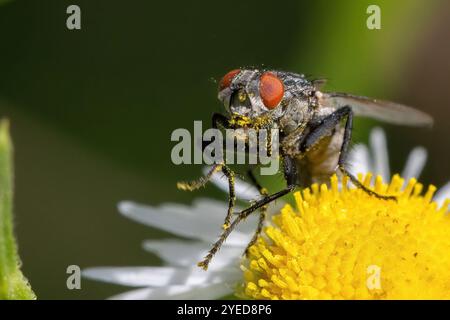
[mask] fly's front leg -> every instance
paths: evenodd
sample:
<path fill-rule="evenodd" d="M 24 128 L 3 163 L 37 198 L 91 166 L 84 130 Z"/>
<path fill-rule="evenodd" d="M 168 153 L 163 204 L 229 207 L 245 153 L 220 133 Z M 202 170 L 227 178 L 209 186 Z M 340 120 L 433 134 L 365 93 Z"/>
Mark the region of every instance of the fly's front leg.
<path fill-rule="evenodd" d="M 320 124 L 313 129 L 301 142 L 300 151 L 303 153 L 307 152 L 310 148 L 314 147 L 320 140 L 326 136 L 329 136 L 339 123 L 345 118 L 345 124 L 343 140 L 340 150 L 338 161 L 338 168 L 343 174 L 348 176 L 354 185 L 363 190 L 370 195 L 374 196 L 381 199 L 392 200 L 396 200 L 396 196 L 390 196 L 380 195 L 362 184 L 358 179 L 345 168 L 345 164 L 348 152 L 348 147 L 351 140 L 353 117 L 353 112 L 350 106 L 344 106 L 323 119 Z"/>
<path fill-rule="evenodd" d="M 206 271 L 213 257 L 221 247 L 223 243 L 238 224 L 252 213 L 263 206 L 291 192 L 295 189 L 295 185 L 288 187 L 257 202 L 250 207 L 240 212 L 236 218 L 231 222 L 230 227 L 224 230 L 220 237 L 213 245 L 211 249 L 203 260 L 197 264 Z"/>
<path fill-rule="evenodd" d="M 228 208 L 227 215 L 224 222 L 223 228 L 226 229 L 229 227 L 231 218 L 232 217 L 236 199 L 235 192 L 235 175 L 233 171 L 229 167 L 222 163 L 223 164 L 215 164 L 206 175 L 196 180 L 187 182 L 177 182 L 177 188 L 181 190 L 188 191 L 193 191 L 198 189 L 204 186 L 211 178 L 213 174 L 220 171 L 227 177 L 229 186 L 229 195 Z"/>
<path fill-rule="evenodd" d="M 217 241 L 213 245 L 211 249 L 203 260 L 197 264 L 206 271 L 213 257 L 221 247 L 224 242 L 237 225 L 243 220 L 247 218 L 251 214 L 258 209 L 293 191 L 296 186 L 297 172 L 295 163 L 293 159 L 289 157 L 284 157 L 284 172 L 285 176 L 288 186 L 284 189 L 280 191 L 265 197 L 239 213 L 235 219 L 231 223 L 229 228 L 225 229 Z"/>
<path fill-rule="evenodd" d="M 267 156 L 270 157 L 272 156 L 272 135 L 269 129 L 269 132 L 267 134 L 267 142 L 266 144 Z"/>
<path fill-rule="evenodd" d="M 296 187 L 297 177 L 297 168 L 295 163 L 293 159 L 286 156 L 283 158 L 284 162 L 284 176 L 287 184 L 287 188 L 279 192 L 281 195 L 270 201 L 266 204 L 260 207 L 260 215 L 257 229 L 254 234 L 251 240 L 247 246 L 245 252 L 246 256 L 250 247 L 255 244 L 256 241 L 262 230 L 264 221 L 265 221 L 268 204 L 278 198 L 292 191 Z M 264 197 L 261 201 L 264 202 L 265 199 L 269 197 L 267 189 L 262 187 L 256 180 L 252 172 L 250 170 L 252 179 L 257 187 L 259 188 L 260 192 Z M 251 212 L 249 210 L 249 215 Z"/>
<path fill-rule="evenodd" d="M 228 169 L 229 168 L 224 169 L 225 165 L 222 163 L 218 164 L 214 164 L 210 171 L 204 176 L 196 180 L 188 182 L 182 181 L 177 183 L 177 188 L 181 190 L 189 191 L 193 191 L 205 186 L 215 172 L 222 171 L 227 177 L 232 175 L 227 173 L 232 171 Z M 229 119 L 222 115 L 223 114 L 215 113 L 212 116 L 212 127 L 217 130 L 219 127 L 228 128 L 229 124 Z M 202 153 L 207 146 L 211 143 L 207 141 L 202 141 Z M 234 192 L 234 185 L 233 190 Z"/>
<path fill-rule="evenodd" d="M 234 172 L 224 165 L 221 170 L 228 179 L 229 189 L 228 208 L 226 217 L 224 221 L 223 228 L 225 230 L 229 228 L 232 215 L 236 200 L 235 189 L 235 176 Z"/>
<path fill-rule="evenodd" d="M 243 217 L 243 219 L 259 208 L 260 210 L 260 217 L 257 229 L 254 235 L 249 243 L 246 248 L 245 253 L 247 255 L 249 249 L 256 241 L 262 230 L 263 225 L 266 215 L 268 204 L 285 195 L 293 191 L 297 185 L 297 167 L 295 162 L 292 157 L 284 156 L 283 159 L 283 170 L 285 179 L 287 184 L 286 188 L 272 195 L 268 195 L 268 191 L 260 186 L 258 182 L 254 178 L 254 181 L 259 188 L 262 195 L 265 197 L 254 204 L 248 208 L 238 214 Z M 252 173 L 253 179 L 254 177 Z"/>
<path fill-rule="evenodd" d="M 236 199 L 235 192 L 235 175 L 233 171 L 227 166 L 223 163 L 215 164 L 209 172 L 203 177 L 197 180 L 189 182 L 181 182 L 177 183 L 177 187 L 182 190 L 192 191 L 204 186 L 211 178 L 214 173 L 220 171 L 227 177 L 229 186 L 229 194 L 228 209 L 226 217 L 224 221 L 223 228 L 226 229 L 229 227 L 235 204 Z M 229 128 L 229 119 L 221 114 L 214 113 L 212 117 L 212 126 L 214 129 L 225 128 Z M 204 150 L 209 143 L 204 141 L 202 143 L 202 150 Z"/>
<path fill-rule="evenodd" d="M 229 119 L 225 116 L 221 114 L 217 113 L 213 113 L 212 118 L 212 127 L 216 129 L 217 129 L 220 127 L 224 128 L 226 129 L 230 127 L 229 124 Z"/>
<path fill-rule="evenodd" d="M 235 175 L 233 171 L 229 169 L 226 165 L 222 164 L 222 171 L 228 180 L 229 188 L 228 211 L 223 225 L 223 229 L 229 228 L 232 215 L 236 200 L 235 191 Z M 214 113 L 212 117 L 212 127 L 216 129 L 221 128 L 225 129 L 230 128 L 229 119 L 223 115 L 218 113 Z"/>
<path fill-rule="evenodd" d="M 263 226 L 266 216 L 268 205 L 264 205 L 259 209 L 260 211 L 257 229 L 256 230 L 250 242 L 247 246 L 245 252 L 246 257 L 248 253 L 248 250 L 256 241 L 262 230 Z M 268 191 L 266 188 L 262 187 L 260 183 L 257 180 L 254 174 L 252 169 L 249 169 L 247 173 L 252 183 L 257 187 L 259 192 L 264 198 L 268 196 Z"/>
<path fill-rule="evenodd" d="M 198 189 L 206 185 L 210 180 L 213 174 L 216 172 L 223 170 L 223 164 L 214 164 L 212 167 L 205 176 L 199 178 L 199 179 L 191 181 L 183 181 L 177 182 L 177 188 L 184 191 L 193 191 Z"/>

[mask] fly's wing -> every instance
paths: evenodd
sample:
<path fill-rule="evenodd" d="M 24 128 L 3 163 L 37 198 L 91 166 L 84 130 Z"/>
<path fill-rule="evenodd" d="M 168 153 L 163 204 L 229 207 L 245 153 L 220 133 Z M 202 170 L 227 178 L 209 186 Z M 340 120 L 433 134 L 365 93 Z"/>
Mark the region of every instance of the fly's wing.
<path fill-rule="evenodd" d="M 319 98 L 320 105 L 337 109 L 344 106 L 351 106 L 353 111 L 356 116 L 367 117 L 382 121 L 388 123 L 401 125 L 420 126 L 430 126 L 434 123 L 432 117 L 425 113 L 407 106 L 387 101 L 372 99 L 366 97 L 358 96 L 342 93 L 323 93 Z"/>
<path fill-rule="evenodd" d="M 327 79 L 323 78 L 317 78 L 319 79 L 315 79 L 311 80 L 311 81 L 313 85 L 316 90 L 320 90 L 327 82 Z"/>

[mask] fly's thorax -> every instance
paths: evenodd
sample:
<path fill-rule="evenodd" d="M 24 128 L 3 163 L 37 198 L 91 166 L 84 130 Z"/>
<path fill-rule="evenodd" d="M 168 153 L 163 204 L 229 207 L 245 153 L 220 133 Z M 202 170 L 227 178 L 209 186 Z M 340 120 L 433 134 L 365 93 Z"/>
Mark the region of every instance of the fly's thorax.
<path fill-rule="evenodd" d="M 280 128 L 286 136 L 292 132 L 298 128 L 303 124 L 309 121 L 312 113 L 311 106 L 308 100 L 304 98 L 294 97 L 289 100 L 286 104 L 281 107 L 282 111 L 282 115 L 278 118 L 277 122 L 279 123 Z"/>

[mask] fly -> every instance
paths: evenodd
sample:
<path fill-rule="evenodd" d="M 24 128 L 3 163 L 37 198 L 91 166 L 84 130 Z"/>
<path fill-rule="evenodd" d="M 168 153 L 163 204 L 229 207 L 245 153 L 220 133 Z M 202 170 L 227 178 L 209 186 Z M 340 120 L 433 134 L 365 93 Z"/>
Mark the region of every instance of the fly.
<path fill-rule="evenodd" d="M 348 176 L 352 183 L 372 196 L 388 200 L 396 200 L 394 196 L 382 195 L 361 184 L 358 179 L 347 170 L 345 165 L 352 133 L 353 116 L 367 117 L 393 124 L 417 126 L 431 126 L 434 120 L 428 115 L 415 109 L 396 103 L 343 93 L 329 92 L 321 92 L 320 87 L 324 84 L 324 80 L 309 80 L 302 74 L 274 70 L 236 69 L 227 73 L 219 83 L 218 99 L 225 105 L 227 114 L 212 114 L 212 128 L 233 128 L 279 129 L 280 146 L 279 154 L 283 164 L 283 171 L 287 187 L 271 195 L 258 182 L 251 168 L 247 172 L 250 180 L 259 190 L 262 198 L 237 214 L 233 221 L 233 210 L 236 200 L 234 188 L 234 172 L 224 163 L 214 165 L 210 172 L 197 181 L 179 183 L 178 188 L 186 190 L 194 190 L 206 184 L 215 171 L 220 171 L 227 177 L 229 185 L 228 211 L 225 220 L 222 234 L 203 260 L 198 265 L 206 270 L 211 260 L 232 231 L 240 222 L 258 209 L 260 213 L 257 229 L 245 252 L 256 240 L 262 229 L 266 214 L 267 204 L 291 192 L 297 187 L 306 187 L 313 183 L 326 183 L 335 172 Z"/>

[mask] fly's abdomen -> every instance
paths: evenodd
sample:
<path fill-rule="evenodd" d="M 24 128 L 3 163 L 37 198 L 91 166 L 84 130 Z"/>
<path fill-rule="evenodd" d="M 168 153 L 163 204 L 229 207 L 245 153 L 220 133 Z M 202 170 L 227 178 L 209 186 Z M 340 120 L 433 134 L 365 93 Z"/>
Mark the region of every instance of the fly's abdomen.
<path fill-rule="evenodd" d="M 314 183 L 328 183 L 330 176 L 336 172 L 341 147 L 343 140 L 343 128 L 338 127 L 332 135 L 325 137 L 305 154 L 297 158 L 296 160 L 298 168 L 298 181 L 301 187 L 307 187 Z"/>

